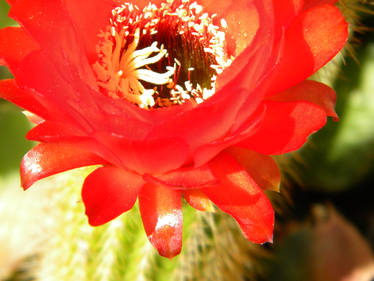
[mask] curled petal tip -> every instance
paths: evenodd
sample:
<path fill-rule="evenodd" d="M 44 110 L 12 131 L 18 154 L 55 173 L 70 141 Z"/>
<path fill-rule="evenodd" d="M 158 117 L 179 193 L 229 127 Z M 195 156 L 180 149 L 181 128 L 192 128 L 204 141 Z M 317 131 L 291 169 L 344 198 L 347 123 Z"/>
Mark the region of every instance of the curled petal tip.
<path fill-rule="evenodd" d="M 103 220 L 101 220 L 95 217 L 90 216 L 87 212 L 86 210 L 85 215 L 87 216 L 89 225 L 93 227 L 96 227 L 104 224 L 104 222 L 99 222 Z"/>
<path fill-rule="evenodd" d="M 182 214 L 181 210 L 173 210 L 175 212 L 164 215 L 159 216 L 155 228 L 152 233 L 147 235 L 151 243 L 157 250 L 161 256 L 171 259 L 177 255 L 181 252 L 182 244 Z"/>
<path fill-rule="evenodd" d="M 273 241 L 273 234 L 270 236 L 269 237 L 266 242 L 262 243 L 264 244 L 267 243 L 271 243 L 272 245 Z"/>
<path fill-rule="evenodd" d="M 23 190 L 27 190 L 37 179 L 37 175 L 36 177 L 35 174 L 37 164 L 32 162 L 32 158 L 31 160 L 27 153 L 23 158 L 21 162 L 20 169 L 20 178 L 21 186 Z"/>
<path fill-rule="evenodd" d="M 181 250 L 181 243 L 177 243 L 174 245 L 170 245 L 173 244 L 172 242 L 166 243 L 165 242 L 162 246 L 158 241 L 159 237 L 155 237 L 154 240 L 152 236 L 150 236 L 149 239 L 152 245 L 155 246 L 160 256 L 170 259 L 171 259 L 180 254 Z"/>
<path fill-rule="evenodd" d="M 187 202 L 194 208 L 200 211 L 204 211 L 213 212 L 215 211 L 214 207 L 212 203 L 206 195 L 200 190 L 194 189 L 196 190 L 189 190 L 183 191 L 183 195 Z"/>
<path fill-rule="evenodd" d="M 91 152 L 85 151 L 78 146 L 72 143 L 64 143 L 42 143 L 36 146 L 26 153 L 22 159 L 20 168 L 21 182 L 22 187 L 26 190 L 28 188 L 35 182 L 46 177 L 72 169 L 97 164 L 101 164 L 105 161 Z"/>
<path fill-rule="evenodd" d="M 269 241 L 273 234 L 274 222 L 274 212 L 270 203 L 265 194 L 255 182 L 251 176 L 243 169 L 233 156 L 226 152 L 223 152 L 210 163 L 213 172 L 219 177 L 221 181 L 219 185 L 204 188 L 202 190 L 212 202 L 216 204 L 218 208 L 232 216 L 238 223 L 245 237 L 254 243 L 260 244 Z M 229 195 L 227 190 L 230 190 Z"/>

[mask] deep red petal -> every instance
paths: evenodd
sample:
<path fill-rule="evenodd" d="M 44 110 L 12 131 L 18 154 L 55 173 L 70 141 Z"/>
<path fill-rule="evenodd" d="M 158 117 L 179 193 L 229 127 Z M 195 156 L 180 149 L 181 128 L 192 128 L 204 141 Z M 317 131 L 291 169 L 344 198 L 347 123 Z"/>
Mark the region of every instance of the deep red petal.
<path fill-rule="evenodd" d="M 99 1 L 91 0 L 87 1 L 65 0 L 65 3 L 70 17 L 71 17 L 76 29 L 79 31 L 80 38 L 82 39 L 90 62 L 93 63 L 97 58 L 96 47 L 98 40 L 98 34 L 102 31 L 110 24 L 109 20 L 112 14 L 112 9 L 122 4 L 122 2 L 113 0 L 109 1 Z"/>
<path fill-rule="evenodd" d="M 277 67 L 274 71 L 269 93 L 270 94 L 278 93 L 286 89 L 299 83 L 304 80 L 320 68 L 330 60 L 341 50 L 348 38 L 348 25 L 339 9 L 330 5 L 320 5 L 304 11 L 293 21 L 285 32 L 285 40 L 282 48 L 283 52 L 280 57 Z"/>
<path fill-rule="evenodd" d="M 56 142 L 63 141 L 76 140 L 80 138 L 84 138 L 86 136 L 77 128 L 73 127 L 68 123 L 64 123 L 49 121 L 44 121 L 32 129 L 27 133 L 26 138 L 30 140 L 45 142 Z"/>
<path fill-rule="evenodd" d="M 20 170 L 21 178 L 21 184 L 24 189 L 28 188 L 36 181 L 49 176 L 68 170 L 85 166 L 106 163 L 103 159 L 92 153 L 84 150 L 82 148 L 70 143 L 42 143 L 32 149 L 23 157 Z"/>
<path fill-rule="evenodd" d="M 216 179 L 210 170 L 208 166 L 202 166 L 197 168 L 191 167 L 179 169 L 165 174 L 157 175 L 149 176 L 151 175 L 145 175 L 144 178 L 151 182 L 158 182 L 172 187 L 176 189 L 196 188 L 202 185 L 211 184 L 217 181 Z"/>
<path fill-rule="evenodd" d="M 276 34 L 274 38 L 279 39 L 281 33 L 283 28 L 286 28 L 301 11 L 303 7 L 303 0 L 273 0 L 275 15 L 275 23 L 274 25 Z"/>
<path fill-rule="evenodd" d="M 109 134 L 97 136 L 97 142 L 104 144 L 108 148 L 115 153 L 122 164 L 121 165 L 142 174 L 146 173 L 151 174 L 160 174 L 180 168 L 187 160 L 189 153 L 189 148 L 185 142 L 181 139 L 171 138 L 166 137 L 154 140 L 150 139 L 136 141 L 132 141 L 127 139 L 114 136 Z"/>
<path fill-rule="evenodd" d="M 7 27 L 0 30 L 0 64 L 4 64 L 4 63 L 12 68 L 15 63 L 19 62 L 28 55 L 39 48 L 37 43 L 28 35 L 26 33 L 22 28 L 18 27 Z"/>
<path fill-rule="evenodd" d="M 259 243 L 272 242 L 274 222 L 274 212 L 270 202 L 264 193 L 251 177 L 238 163 L 232 155 L 226 153 L 222 153 L 210 162 L 210 166 L 216 177 L 220 179 L 220 183 L 216 185 L 200 189 L 205 193 L 211 201 L 217 205 L 220 209 L 234 217 L 239 224 L 246 238 L 255 243 Z"/>
<path fill-rule="evenodd" d="M 103 134 L 121 136 L 127 138 L 144 139 L 149 130 L 150 125 L 142 120 L 142 115 L 137 112 L 128 110 L 131 106 L 121 108 L 117 107 L 117 103 L 110 98 L 92 88 L 88 81 L 82 78 L 75 65 L 61 57 L 62 53 L 57 53 L 53 58 L 47 50 L 35 52 L 24 60 L 17 70 L 15 74 L 18 84 L 36 91 L 34 95 L 42 105 L 50 111 L 54 120 L 63 123 L 70 123 L 70 125 L 81 129 L 91 136 L 94 130 L 99 131 Z"/>
<path fill-rule="evenodd" d="M 92 110 L 99 114 L 99 105 L 95 104 L 93 95 L 89 95 L 94 91 L 86 84 L 87 81 L 83 80 L 76 67 L 78 64 L 73 64 L 63 58 L 63 52 L 53 54 L 49 52 L 48 48 L 41 51 L 37 51 L 23 60 L 13 72 L 16 78 L 17 85 L 33 91 L 33 98 L 37 99 L 40 104 L 50 112 L 50 118 L 44 118 L 47 120 L 51 119 L 62 122 L 74 124 L 76 127 L 84 129 L 87 133 L 92 133 L 92 126 L 87 117 L 92 115 Z"/>
<path fill-rule="evenodd" d="M 335 111 L 336 95 L 333 89 L 323 84 L 316 81 L 310 80 L 305 80 L 299 84 L 281 93 L 272 96 L 268 98 L 268 100 L 277 101 L 293 102 L 294 101 L 307 101 L 318 105 L 324 109 L 327 115 L 333 117 L 337 122 L 338 117 Z"/>
<path fill-rule="evenodd" d="M 82 39 L 78 33 L 70 17 L 64 0 L 35 0 L 31 3 L 27 0 L 17 0 L 11 7 L 9 15 L 21 24 L 22 26 L 33 39 L 39 43 L 47 57 L 41 62 L 45 63 L 50 61 L 56 68 L 60 68 L 69 66 L 74 68 L 85 81 L 93 87 L 96 82 L 90 65 L 85 55 L 85 51 Z M 42 71 L 43 67 L 36 73 L 41 76 L 44 74 L 50 77 L 57 76 L 52 73 Z M 58 76 L 70 76 L 72 71 L 68 71 L 60 69 Z M 19 74 L 15 73 L 18 82 Z M 34 77 L 34 73 L 30 72 Z"/>
<path fill-rule="evenodd" d="M 239 106 L 245 97 L 243 91 L 239 93 L 235 92 L 237 96 L 235 100 L 232 100 L 228 103 L 221 102 L 213 104 L 210 99 L 192 110 L 176 116 L 172 116 L 162 124 L 159 126 L 155 126 L 153 130 L 151 130 L 147 138 L 155 139 L 167 136 L 186 140 L 189 145 L 191 150 L 193 150 L 203 144 L 208 143 L 224 136 L 231 127 Z"/>
<path fill-rule="evenodd" d="M 184 197 L 189 204 L 194 208 L 200 211 L 214 211 L 214 207 L 208 197 L 201 191 L 197 189 L 192 189 L 194 190 L 186 190 L 182 192 Z"/>
<path fill-rule="evenodd" d="M 273 47 L 274 33 L 274 13 L 271 0 L 256 0 L 251 2 L 242 0 L 242 5 L 255 6 L 258 14 L 259 28 L 251 41 L 252 43 L 244 49 L 240 48 L 240 52 L 237 53 L 234 61 L 222 74 L 218 75 L 216 84 L 218 89 L 222 88 L 226 85 L 230 83 L 235 90 L 243 88 L 249 91 L 254 89 L 260 78 L 268 69 L 267 65 L 268 61 L 271 57 Z M 237 5 L 237 2 L 221 1 L 227 3 L 234 7 Z M 239 23 L 238 19 L 233 19 L 234 22 Z M 248 16 L 245 12 L 243 16 Z M 243 33 L 247 32 L 245 28 Z M 250 30 L 253 28 L 247 28 Z"/>
<path fill-rule="evenodd" d="M 281 176 L 280 171 L 277 164 L 274 159 L 267 155 L 257 153 L 257 152 L 250 150 L 237 147 L 229 147 L 226 151 L 236 158 L 239 164 L 243 167 L 259 186 L 261 189 L 266 190 L 279 191 Z"/>
<path fill-rule="evenodd" d="M 181 192 L 173 190 L 167 187 L 160 185 L 156 185 L 147 183 L 142 189 L 139 195 L 139 207 L 145 230 L 149 240 L 158 251 L 160 255 L 169 258 L 171 258 L 180 253 L 182 245 L 182 230 L 183 222 L 181 198 Z"/>
<path fill-rule="evenodd" d="M 265 102 L 268 108 L 267 113 L 262 122 L 262 123 L 254 135 L 238 145 L 265 154 L 283 154 L 300 148 L 306 141 L 308 136 L 324 126 L 326 122 L 326 112 L 319 106 L 306 101 L 292 102 L 280 102 L 269 101 Z"/>
<path fill-rule="evenodd" d="M 195 167 L 198 167 L 208 162 L 223 150 L 228 147 L 244 140 L 253 135 L 264 117 L 265 116 L 266 108 L 265 106 L 260 106 L 257 110 L 253 115 L 247 122 L 243 124 L 229 135 L 225 137 L 203 145 L 197 149 L 194 153 L 194 159 L 193 157 Z"/>
<path fill-rule="evenodd" d="M 73 143 L 78 148 L 78 147 L 84 150 L 88 150 L 94 153 L 112 164 L 117 166 L 121 166 L 122 162 L 117 152 L 111 147 L 107 147 L 102 143 L 96 141 L 93 136 L 89 136 L 79 129 L 68 122 L 64 123 L 52 121 L 47 120 L 39 124 L 28 132 L 26 136 L 27 139 L 41 142 L 56 143 L 64 142 Z"/>
<path fill-rule="evenodd" d="M 304 9 L 308 9 L 314 6 L 325 4 L 331 4 L 331 5 L 335 4 L 338 0 L 304 0 Z"/>
<path fill-rule="evenodd" d="M 219 18 L 223 18 L 226 20 L 228 28 L 226 34 L 229 47 L 229 55 L 238 55 L 243 49 L 251 44 L 256 34 L 261 33 L 261 30 L 266 30 L 268 26 L 274 27 L 273 26 L 272 18 L 273 14 L 272 0 L 256 0 L 252 1 L 242 0 L 233 1 L 219 0 L 200 0 L 197 2 L 201 3 L 205 10 L 212 14 L 217 14 Z M 230 53 L 233 48 L 234 52 Z"/>
<path fill-rule="evenodd" d="M 45 118 L 49 117 L 50 115 L 45 108 L 45 107 L 40 104 L 34 97 L 32 92 L 20 89 L 15 83 L 14 79 L 6 79 L 0 81 L 0 98 L 6 99 L 6 100 L 10 101 L 18 106 L 37 114 Z"/>
<path fill-rule="evenodd" d="M 106 166 L 97 169 L 88 176 L 85 180 L 82 191 L 82 198 L 85 205 L 86 211 L 90 225 L 97 226 L 107 223 L 128 210 L 132 208 L 136 201 L 140 189 L 144 183 L 141 177 L 131 172 L 112 166 Z"/>
<path fill-rule="evenodd" d="M 233 55 L 237 54 L 247 46 L 249 45 L 260 27 L 260 18 L 258 10 L 254 4 L 250 1 L 240 0 L 234 1 L 214 0 L 200 0 L 200 1 L 205 10 L 212 14 L 218 14 L 219 18 L 223 18 L 227 23 L 226 39 L 229 45 L 229 53 Z"/>
<path fill-rule="evenodd" d="M 264 92 L 252 92 L 255 88 L 259 80 L 266 70 L 266 64 L 270 57 L 273 44 L 273 39 L 271 31 L 273 28 L 273 14 L 271 1 L 256 1 L 253 2 L 259 14 L 260 24 L 260 28 L 257 32 L 252 44 L 245 49 L 224 72 L 217 77 L 217 92 L 209 99 L 194 109 L 179 115 L 174 116 L 170 116 L 169 120 L 160 126 L 157 126 L 149 135 L 149 137 L 156 138 L 165 135 L 179 137 L 183 137 L 189 145 L 192 151 L 204 144 L 212 142 L 225 136 L 232 127 L 238 111 L 243 103 L 251 96 L 251 105 L 247 108 L 244 122 L 252 115 L 263 96 Z M 217 3 L 202 1 L 202 4 L 209 9 L 215 9 L 219 6 L 229 5 L 236 9 L 234 4 L 228 2 L 220 1 Z M 251 6 L 252 4 L 247 1 L 240 1 L 239 6 Z M 226 11 L 220 9 L 221 13 Z"/>
<path fill-rule="evenodd" d="M 71 31 L 71 27 L 67 28 L 69 24 L 69 19 L 67 16 L 67 11 L 62 0 L 33 0 L 32 4 L 27 0 L 16 0 L 11 6 L 9 16 L 19 22 L 29 33 L 36 40 L 43 45 L 48 45 L 50 46 L 61 40 L 64 33 L 59 31 L 64 31 L 68 33 Z"/>

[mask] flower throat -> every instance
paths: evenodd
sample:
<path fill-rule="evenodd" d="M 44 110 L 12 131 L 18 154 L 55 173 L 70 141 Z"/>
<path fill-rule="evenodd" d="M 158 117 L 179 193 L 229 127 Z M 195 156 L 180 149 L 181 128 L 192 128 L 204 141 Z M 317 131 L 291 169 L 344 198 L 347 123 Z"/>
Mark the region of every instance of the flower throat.
<path fill-rule="evenodd" d="M 226 23 L 223 19 L 219 20 L 213 15 L 202 13 L 202 7 L 196 3 L 191 3 L 187 0 L 177 0 L 164 3 L 159 7 L 151 3 L 142 10 L 130 3 L 126 3 L 112 10 L 112 15 L 109 27 L 99 35 L 102 39 L 97 47 L 98 60 L 93 66 L 101 90 L 107 95 L 113 98 L 126 100 L 143 108 L 151 109 L 181 104 L 189 100 L 199 104 L 214 94 L 215 88 L 216 75 L 220 73 L 231 63 L 231 59 L 227 57 L 225 50 L 225 33 Z"/>

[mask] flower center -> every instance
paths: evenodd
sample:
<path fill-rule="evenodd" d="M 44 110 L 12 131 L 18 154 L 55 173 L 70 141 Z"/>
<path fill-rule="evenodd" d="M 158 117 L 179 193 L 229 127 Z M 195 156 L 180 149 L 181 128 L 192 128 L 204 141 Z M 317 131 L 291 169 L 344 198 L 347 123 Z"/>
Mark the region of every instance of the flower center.
<path fill-rule="evenodd" d="M 109 25 L 106 30 L 99 34 L 102 39 L 97 47 L 98 59 L 93 66 L 99 85 L 104 93 L 113 98 L 124 99 L 146 109 L 157 108 L 181 104 L 188 100 L 199 103 L 207 99 L 215 93 L 215 87 L 216 75 L 220 73 L 231 63 L 232 59 L 227 56 L 225 49 L 225 35 L 226 23 L 224 19 L 218 20 L 216 16 L 203 13 L 202 6 L 188 0 L 169 0 L 158 7 L 151 3 L 142 10 L 128 2 L 113 10 Z"/>

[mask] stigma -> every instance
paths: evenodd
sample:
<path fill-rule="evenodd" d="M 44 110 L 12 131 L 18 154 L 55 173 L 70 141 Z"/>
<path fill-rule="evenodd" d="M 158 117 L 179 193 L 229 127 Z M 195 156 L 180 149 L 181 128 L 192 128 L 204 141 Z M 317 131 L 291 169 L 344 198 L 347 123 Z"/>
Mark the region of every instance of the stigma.
<path fill-rule="evenodd" d="M 106 29 L 99 34 L 100 39 L 97 48 L 98 59 L 93 66 L 99 87 L 104 94 L 112 98 L 125 100 L 145 109 L 153 109 L 182 104 L 188 101 L 198 104 L 214 95 L 216 76 L 222 72 L 233 60 L 227 56 L 225 49 L 225 32 L 227 25 L 224 19 L 217 20 L 214 14 L 203 13 L 203 7 L 195 2 L 191 3 L 187 0 L 170 0 L 163 3 L 158 7 L 150 3 L 141 10 L 136 6 L 130 3 L 126 3 L 112 10 L 112 16 Z"/>

